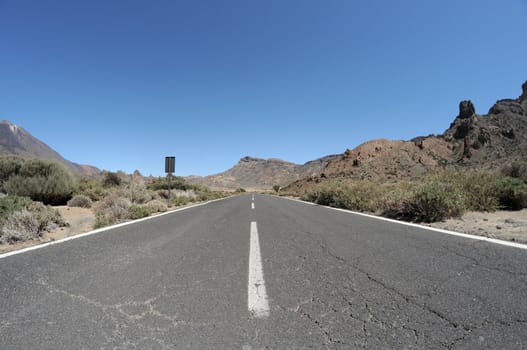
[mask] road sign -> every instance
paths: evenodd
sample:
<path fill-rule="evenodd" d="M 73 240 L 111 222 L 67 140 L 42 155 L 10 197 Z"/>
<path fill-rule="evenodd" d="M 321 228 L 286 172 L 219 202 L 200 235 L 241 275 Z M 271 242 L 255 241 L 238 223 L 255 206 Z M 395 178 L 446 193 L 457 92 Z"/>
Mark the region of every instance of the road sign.
<path fill-rule="evenodd" d="M 175 157 L 173 156 L 168 156 L 166 157 L 165 158 L 165 172 L 170 174 L 175 172 Z"/>
<path fill-rule="evenodd" d="M 175 157 L 173 156 L 169 156 L 165 157 L 165 172 L 167 173 L 168 181 L 168 205 L 170 208 L 171 204 L 171 176 L 175 171 Z"/>

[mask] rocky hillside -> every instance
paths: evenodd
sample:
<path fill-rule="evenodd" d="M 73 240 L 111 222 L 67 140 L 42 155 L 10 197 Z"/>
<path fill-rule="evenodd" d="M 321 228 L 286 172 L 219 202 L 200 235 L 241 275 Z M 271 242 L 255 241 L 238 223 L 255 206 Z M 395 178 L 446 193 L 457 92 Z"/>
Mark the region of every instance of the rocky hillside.
<path fill-rule="evenodd" d="M 204 177 L 191 176 L 185 179 L 189 182 L 196 184 L 202 184 L 215 189 L 230 189 L 243 188 L 252 190 L 261 189 L 270 189 L 275 185 L 284 186 L 296 180 L 310 176 L 314 176 L 319 173 L 327 164 L 331 160 L 339 156 L 328 156 L 300 165 L 278 159 L 264 159 L 249 157 L 241 158 L 235 166 L 224 172 L 217 174 Z"/>
<path fill-rule="evenodd" d="M 459 106 L 459 114 L 443 134 L 424 137 L 417 137 L 409 141 L 374 140 L 365 143 L 352 150 L 347 150 L 341 155 L 329 161 L 319 174 L 299 180 L 289 185 L 285 190 L 300 193 L 313 184 L 328 179 L 366 179 L 376 181 L 393 181 L 406 178 L 417 178 L 426 172 L 441 166 L 491 168 L 498 167 L 514 159 L 527 158 L 527 82 L 522 85 L 522 94 L 519 98 L 499 100 L 485 115 L 478 115 L 472 101 L 462 101 Z"/>
<path fill-rule="evenodd" d="M 65 159 L 58 153 L 43 142 L 33 136 L 21 127 L 17 126 L 6 120 L 0 121 L 0 155 L 15 155 L 32 158 L 41 158 L 56 161 L 64 165 L 74 173 L 82 175 L 92 176 L 100 173 L 100 170 L 92 166 L 79 164 L 71 162 Z"/>

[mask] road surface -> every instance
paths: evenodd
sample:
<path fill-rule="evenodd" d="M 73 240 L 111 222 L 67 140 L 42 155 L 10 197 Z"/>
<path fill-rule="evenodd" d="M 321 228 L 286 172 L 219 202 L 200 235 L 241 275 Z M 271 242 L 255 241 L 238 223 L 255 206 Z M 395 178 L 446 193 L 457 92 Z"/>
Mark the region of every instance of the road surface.
<path fill-rule="evenodd" d="M 21 254 L 0 258 L 0 349 L 377 349 L 527 349 L 527 250 L 453 236 L 352 214 L 277 197 L 247 194 L 218 201 Z"/>

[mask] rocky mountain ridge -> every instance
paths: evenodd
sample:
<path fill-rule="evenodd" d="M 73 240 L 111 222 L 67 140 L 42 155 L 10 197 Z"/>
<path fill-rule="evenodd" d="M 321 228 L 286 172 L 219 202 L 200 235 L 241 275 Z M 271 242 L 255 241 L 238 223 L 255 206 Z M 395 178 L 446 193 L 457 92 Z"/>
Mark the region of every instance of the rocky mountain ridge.
<path fill-rule="evenodd" d="M 301 165 L 274 158 L 264 159 L 251 157 L 247 156 L 240 159 L 238 163 L 233 167 L 224 172 L 204 177 L 191 176 L 186 178 L 188 182 L 196 184 L 202 184 L 215 189 L 229 189 L 244 188 L 249 190 L 266 189 L 271 189 L 274 185 L 284 186 L 296 180 L 309 176 L 314 176 L 320 172 L 326 165 L 329 161 L 338 157 L 338 155 L 332 155 L 314 160 Z"/>
<path fill-rule="evenodd" d="M 328 162 L 318 175 L 295 181 L 284 189 L 289 192 L 300 193 L 314 184 L 329 179 L 345 180 L 364 179 L 376 181 L 394 181 L 407 178 L 416 178 L 429 171 L 441 167 L 449 166 L 456 167 L 495 168 L 513 160 L 527 158 L 527 81 L 522 86 L 522 93 L 518 98 L 498 100 L 485 115 L 477 115 L 475 105 L 469 100 L 461 101 L 459 105 L 459 114 L 443 134 L 415 138 L 409 141 L 372 140 L 364 143 L 352 150 L 347 150 L 339 157 Z"/>
<path fill-rule="evenodd" d="M 40 158 L 55 161 L 62 164 L 71 171 L 76 174 L 89 176 L 93 176 L 99 174 L 100 170 L 93 166 L 74 163 L 63 158 L 59 153 L 55 151 L 46 144 L 33 136 L 23 128 L 12 123 L 7 120 L 0 121 L 0 155 L 13 155 L 30 158 Z"/>

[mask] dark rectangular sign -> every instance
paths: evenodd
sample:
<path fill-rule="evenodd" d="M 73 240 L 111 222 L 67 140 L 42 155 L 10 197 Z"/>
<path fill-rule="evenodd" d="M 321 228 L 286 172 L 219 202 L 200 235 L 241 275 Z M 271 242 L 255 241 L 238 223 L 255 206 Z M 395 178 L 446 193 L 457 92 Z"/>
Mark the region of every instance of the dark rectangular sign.
<path fill-rule="evenodd" d="M 167 156 L 169 157 L 165 157 L 165 172 L 168 173 L 174 173 L 175 171 L 175 157 L 171 156 Z"/>

